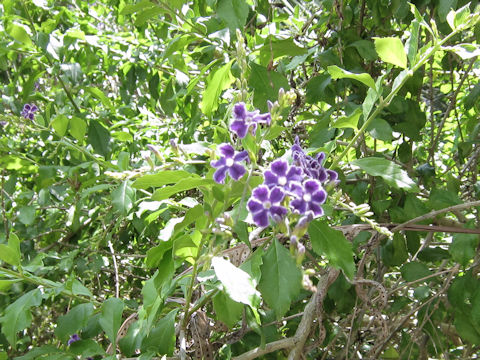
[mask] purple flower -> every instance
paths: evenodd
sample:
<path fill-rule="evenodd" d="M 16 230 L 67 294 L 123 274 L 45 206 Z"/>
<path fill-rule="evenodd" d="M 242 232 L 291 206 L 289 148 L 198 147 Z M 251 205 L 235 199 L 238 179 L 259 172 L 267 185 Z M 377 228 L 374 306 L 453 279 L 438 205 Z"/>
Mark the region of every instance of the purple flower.
<path fill-rule="evenodd" d="M 258 227 L 267 227 L 269 223 L 269 218 L 272 218 L 276 222 L 286 215 L 287 209 L 280 205 L 285 196 L 284 189 L 277 187 L 270 189 L 265 185 L 261 185 L 253 190 L 252 195 L 247 204 L 248 209 L 252 214 L 253 220 Z"/>
<path fill-rule="evenodd" d="M 70 339 L 68 340 L 67 344 L 70 345 L 75 342 L 81 340 L 78 334 L 74 333 L 76 334 L 71 335 Z"/>
<path fill-rule="evenodd" d="M 302 182 L 303 178 L 302 173 L 302 169 L 296 166 L 289 166 L 286 160 L 277 159 L 270 165 L 270 170 L 265 171 L 264 175 L 265 179 L 264 184 L 271 188 L 275 186 L 279 186 L 285 188 L 286 190 L 290 190 L 290 187 L 293 182 Z"/>
<path fill-rule="evenodd" d="M 320 182 L 333 181 L 337 180 L 338 176 L 336 172 L 332 170 L 328 170 L 323 167 L 323 163 L 326 157 L 325 153 L 321 152 L 317 154 L 315 158 L 312 157 L 305 154 L 299 143 L 299 139 L 300 138 L 296 137 L 295 142 L 291 149 L 293 162 L 296 166 L 300 167 L 305 175 L 306 176 L 313 179 L 319 180 Z"/>
<path fill-rule="evenodd" d="M 325 201 L 327 196 L 326 192 L 323 188 L 321 183 L 317 180 L 310 179 L 306 181 L 302 186 L 295 186 L 294 193 L 296 194 L 296 198 L 290 201 L 290 205 L 294 210 L 296 212 L 302 214 L 307 214 L 308 212 L 312 212 L 314 217 L 317 217 L 323 215 L 323 210 L 321 206 Z"/>
<path fill-rule="evenodd" d="M 234 115 L 234 120 L 230 126 L 230 129 L 237 134 L 239 138 L 244 138 L 249 130 L 253 135 L 256 133 L 257 126 L 260 122 L 269 125 L 271 121 L 271 116 L 269 113 L 261 114 L 259 110 L 256 110 L 252 112 L 247 111 L 245 103 L 241 102 L 234 105 L 233 113 Z"/>
<path fill-rule="evenodd" d="M 26 119 L 34 120 L 34 114 L 38 109 L 39 108 L 35 105 L 31 104 L 25 104 L 21 113 L 21 117 L 22 116 Z"/>
<path fill-rule="evenodd" d="M 232 146 L 228 144 L 222 144 L 218 147 L 222 155 L 219 160 L 211 162 L 211 166 L 217 169 L 213 176 L 214 180 L 218 183 L 224 183 L 226 176 L 227 171 L 234 180 L 238 180 L 244 175 L 246 171 L 244 167 L 240 162 L 246 160 L 247 162 L 249 161 L 248 152 L 245 150 L 240 152 L 236 152 Z"/>

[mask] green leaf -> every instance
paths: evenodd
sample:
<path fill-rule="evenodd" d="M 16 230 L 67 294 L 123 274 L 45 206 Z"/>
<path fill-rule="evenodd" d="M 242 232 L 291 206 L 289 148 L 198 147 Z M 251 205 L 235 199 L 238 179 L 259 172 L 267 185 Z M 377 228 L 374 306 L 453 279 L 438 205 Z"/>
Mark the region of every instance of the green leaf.
<path fill-rule="evenodd" d="M 347 78 L 356 80 L 373 89 L 374 90 L 376 89 L 374 79 L 367 73 L 361 73 L 359 74 L 350 72 L 340 68 L 335 65 L 327 66 L 327 70 L 333 79 L 338 79 Z"/>
<path fill-rule="evenodd" d="M 200 186 L 216 184 L 212 179 L 193 178 L 191 177 L 181 180 L 174 185 L 170 186 L 166 186 L 160 189 L 156 190 L 152 196 L 152 200 L 160 201 L 161 200 L 167 199 L 173 195 L 179 192 L 189 190 Z"/>
<path fill-rule="evenodd" d="M 253 102 L 254 106 L 262 111 L 268 111 L 267 104 L 267 100 L 275 101 L 278 97 L 278 92 L 281 87 L 286 91 L 290 89 L 290 87 L 287 78 L 279 72 L 269 70 L 265 67 L 251 62 L 251 71 L 248 83 L 254 90 L 254 98 Z"/>
<path fill-rule="evenodd" d="M 368 158 L 363 158 L 354 160 L 350 163 L 359 167 L 371 176 L 379 176 L 383 178 L 386 183 L 396 188 L 411 192 L 415 192 L 419 191 L 418 186 L 412 181 L 408 175 L 398 164 L 383 158 L 370 157 Z"/>
<path fill-rule="evenodd" d="M 233 63 L 233 60 L 232 60 L 212 73 L 207 77 L 205 89 L 202 94 L 202 99 L 200 103 L 200 108 L 205 115 L 209 115 L 218 108 L 219 102 L 220 97 L 221 99 L 221 93 L 228 88 L 235 80 L 230 70 Z"/>
<path fill-rule="evenodd" d="M 23 224 L 28 226 L 33 224 L 35 221 L 36 206 L 23 206 L 19 208 L 18 214 L 18 218 Z"/>
<path fill-rule="evenodd" d="M 435 210 L 439 210 L 451 206 L 461 204 L 462 202 L 458 195 L 456 193 L 449 191 L 445 189 L 436 189 L 436 188 L 431 191 L 428 202 L 429 207 Z"/>
<path fill-rule="evenodd" d="M 5 336 L 13 349 L 16 349 L 17 343 L 17 332 L 24 330 L 31 324 L 32 316 L 30 309 L 31 307 L 40 305 L 42 301 L 41 289 L 34 289 L 23 295 L 5 309 L 4 316 L 0 320 L 2 324 L 2 332 Z"/>
<path fill-rule="evenodd" d="M 379 118 L 375 118 L 375 120 L 374 118 L 368 127 L 367 126 L 367 131 L 371 134 L 373 138 L 384 141 L 391 141 L 393 138 L 393 133 L 392 135 L 393 130 L 387 121 L 384 120 Z"/>
<path fill-rule="evenodd" d="M 178 309 L 176 309 L 171 311 L 164 317 L 159 321 L 157 326 L 151 330 L 147 337 L 143 341 L 141 347 L 142 352 L 145 351 L 154 351 L 161 355 L 172 356 L 174 351 L 176 342 L 175 329 L 175 319 Z"/>
<path fill-rule="evenodd" d="M 476 328 L 472 322 L 471 317 L 466 314 L 456 311 L 455 313 L 454 324 L 457 331 L 461 338 L 472 344 L 480 345 L 480 332 Z"/>
<path fill-rule="evenodd" d="M 25 26 L 21 24 L 12 23 L 6 27 L 6 31 L 12 38 L 21 43 L 25 45 L 30 46 L 32 45 L 32 42 L 30 36 L 27 31 Z"/>
<path fill-rule="evenodd" d="M 332 122 L 331 126 L 337 128 L 348 128 L 357 129 L 357 125 L 361 115 L 362 115 L 362 110 L 359 106 L 350 115 L 345 117 L 341 117 L 337 119 Z"/>
<path fill-rule="evenodd" d="M 93 313 L 94 309 L 93 305 L 90 303 L 86 303 L 84 304 L 80 304 L 74 307 L 66 314 L 59 317 L 57 321 L 57 326 L 55 329 L 55 334 L 62 342 L 66 342 L 70 336 L 75 333 L 79 333 L 79 330 L 86 326 L 90 317 Z"/>
<path fill-rule="evenodd" d="M 69 124 L 70 124 L 69 129 L 70 134 L 77 140 L 80 142 L 83 142 L 87 129 L 87 125 L 85 121 L 82 119 L 78 117 L 72 117 Z"/>
<path fill-rule="evenodd" d="M 232 300 L 224 291 L 219 291 L 213 298 L 213 307 L 219 321 L 221 321 L 227 325 L 231 329 L 238 323 L 242 316 L 243 310 L 243 305 L 240 303 Z"/>
<path fill-rule="evenodd" d="M 130 186 L 128 180 L 124 180 L 118 187 L 118 188 L 113 191 L 111 195 L 112 197 L 112 202 L 114 209 L 123 215 L 127 215 L 133 206 L 133 202 L 135 201 L 135 191 Z"/>
<path fill-rule="evenodd" d="M 172 241 L 162 241 L 159 245 L 149 249 L 147 252 L 146 262 L 146 266 L 150 268 L 155 267 L 161 262 L 165 253 L 166 252 L 171 249 L 173 245 Z"/>
<path fill-rule="evenodd" d="M 423 278 L 432 274 L 432 273 L 429 269 L 424 263 L 416 262 L 410 262 L 403 265 L 400 271 L 401 271 L 402 276 L 405 280 L 409 282 L 417 280 Z"/>
<path fill-rule="evenodd" d="M 375 43 L 375 47 L 378 54 L 382 61 L 398 66 L 405 69 L 407 66 L 407 56 L 403 44 L 399 38 L 393 37 L 387 37 L 385 38 L 374 38 Z"/>
<path fill-rule="evenodd" d="M 468 4 L 464 6 L 457 10 L 453 10 L 453 9 L 449 12 L 446 18 L 446 19 L 452 30 L 456 30 L 459 27 L 466 24 L 467 23 L 470 16 L 470 5 L 468 2 Z"/>
<path fill-rule="evenodd" d="M 374 44 L 372 41 L 366 40 L 359 40 L 354 42 L 347 46 L 348 47 L 353 47 L 357 50 L 361 57 L 367 61 L 371 61 L 375 60 L 379 57 L 378 56 L 375 50 Z"/>
<path fill-rule="evenodd" d="M 108 130 L 96 120 L 90 120 L 88 131 L 88 143 L 94 148 L 95 152 L 107 158 L 110 153 L 111 149 L 110 144 L 110 134 Z"/>
<path fill-rule="evenodd" d="M 220 19 L 228 26 L 230 30 L 234 30 L 238 28 L 243 28 L 246 22 L 249 10 L 249 7 L 245 0 L 219 0 L 217 4 L 217 13 Z"/>
<path fill-rule="evenodd" d="M 52 120 L 51 125 L 57 134 L 62 137 L 64 136 L 68 128 L 69 120 L 66 115 L 61 114 L 57 116 Z"/>
<path fill-rule="evenodd" d="M 216 275 L 224 287 L 226 292 L 230 297 L 234 301 L 248 305 L 254 308 L 258 306 L 260 302 L 260 295 L 256 289 L 255 284 L 248 273 L 241 269 L 236 267 L 228 261 L 220 257 L 214 257 L 212 260 L 212 265 Z"/>
<path fill-rule="evenodd" d="M 474 258 L 479 241 L 479 236 L 474 234 L 454 234 L 452 242 L 449 247 L 449 251 L 452 256 L 453 260 L 459 263 L 463 266 L 466 266 L 470 260 Z"/>
<path fill-rule="evenodd" d="M 353 252 L 351 243 L 346 240 L 341 231 L 335 230 L 328 226 L 327 222 L 323 220 L 314 220 L 309 224 L 308 231 L 313 249 L 318 255 L 326 257 L 332 266 L 342 269 L 344 273 L 348 278 L 353 279 L 355 268 L 353 257 Z"/>
<path fill-rule="evenodd" d="M 199 176 L 182 170 L 166 170 L 155 174 L 150 174 L 144 175 L 136 179 L 131 186 L 137 189 L 147 189 L 151 187 L 159 187 L 164 185 L 176 183 L 181 180 L 186 178 L 193 177 L 199 178 Z"/>
<path fill-rule="evenodd" d="M 296 45 L 293 38 L 286 39 L 280 40 L 276 40 L 272 37 L 268 37 L 265 41 L 265 43 L 260 50 L 259 59 L 260 63 L 266 66 L 270 60 L 275 60 L 284 56 L 296 56 L 306 54 L 307 50 Z"/>
<path fill-rule="evenodd" d="M 113 105 L 111 101 L 99 88 L 95 87 L 87 87 L 86 86 L 85 91 L 91 94 L 96 98 L 101 101 L 104 106 L 108 108 L 112 111 L 114 111 L 114 109 Z"/>
<path fill-rule="evenodd" d="M 99 321 L 100 325 L 104 331 L 109 340 L 113 343 L 115 349 L 117 337 L 117 333 L 122 323 L 122 315 L 124 307 L 124 304 L 122 300 L 117 298 L 108 298 L 102 305 L 101 311 L 101 315 Z"/>
<path fill-rule="evenodd" d="M 261 277 L 259 285 L 259 289 L 265 301 L 275 312 L 277 318 L 282 317 L 289 309 L 291 303 L 299 293 L 301 288 L 302 273 L 296 264 L 295 260 L 287 249 L 275 238 L 272 244 L 264 255 L 261 267 Z"/>
<path fill-rule="evenodd" d="M 0 260 L 1 260 L 11 265 L 18 266 L 20 265 L 21 256 L 20 245 L 20 241 L 16 234 L 11 233 L 8 240 L 8 245 L 0 244 Z"/>

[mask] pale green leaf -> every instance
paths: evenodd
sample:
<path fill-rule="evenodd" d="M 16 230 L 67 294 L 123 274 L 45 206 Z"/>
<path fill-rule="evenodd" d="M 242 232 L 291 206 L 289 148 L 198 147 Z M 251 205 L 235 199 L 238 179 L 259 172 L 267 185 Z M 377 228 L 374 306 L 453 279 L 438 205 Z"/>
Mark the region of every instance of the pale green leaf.
<path fill-rule="evenodd" d="M 146 189 L 152 187 L 160 187 L 169 184 L 173 184 L 183 179 L 191 177 L 198 178 L 200 176 L 181 170 L 167 170 L 154 174 L 150 174 L 144 175 L 136 179 L 131 186 L 137 189 Z"/>
<path fill-rule="evenodd" d="M 362 158 L 351 161 L 351 164 L 359 167 L 371 176 L 379 176 L 383 178 L 386 183 L 396 188 L 411 192 L 415 192 L 419 191 L 418 187 L 403 169 L 397 164 L 384 158 L 370 157 L 368 158 Z"/>
<path fill-rule="evenodd" d="M 405 69 L 407 66 L 407 56 L 405 52 L 403 44 L 399 38 L 393 37 L 388 37 L 384 38 L 374 38 L 375 43 L 375 47 L 378 54 L 382 61 L 398 66 Z"/>
<path fill-rule="evenodd" d="M 61 114 L 57 116 L 52 120 L 51 125 L 52 127 L 59 136 L 64 136 L 68 128 L 69 120 L 66 115 Z"/>
<path fill-rule="evenodd" d="M 11 23 L 6 29 L 7 33 L 13 38 L 17 41 L 24 44 L 28 46 L 32 45 L 32 42 L 30 36 L 27 31 L 25 26 L 22 24 Z"/>
<path fill-rule="evenodd" d="M 339 128 L 348 128 L 357 129 L 357 125 L 361 115 L 362 115 L 362 109 L 359 107 L 349 115 L 344 117 L 341 117 L 332 122 L 332 127 Z"/>
<path fill-rule="evenodd" d="M 246 22 L 249 10 L 249 7 L 245 0 L 219 0 L 217 4 L 217 14 L 231 30 L 235 30 L 237 28 L 243 28 Z"/>
<path fill-rule="evenodd" d="M 254 282 L 248 273 L 241 269 L 236 267 L 228 261 L 220 257 L 214 257 L 212 260 L 212 265 L 216 275 L 224 287 L 226 292 L 230 297 L 234 301 L 248 305 L 252 307 L 257 307 L 260 302 L 260 295 L 256 289 Z"/>
<path fill-rule="evenodd" d="M 133 203 L 135 199 L 135 191 L 129 186 L 129 181 L 126 180 L 119 185 L 117 189 L 112 192 L 112 201 L 114 209 L 123 215 L 127 215 L 130 210 L 133 206 Z"/>
<path fill-rule="evenodd" d="M 230 86 L 235 80 L 230 70 L 233 63 L 233 60 L 232 60 L 212 73 L 207 77 L 205 89 L 202 94 L 202 99 L 200 103 L 200 108 L 205 115 L 209 115 L 217 109 L 221 95 L 222 91 L 230 87 Z"/>
<path fill-rule="evenodd" d="M 200 186 L 216 184 L 213 180 L 209 179 L 197 178 L 190 177 L 179 181 L 174 185 L 170 186 L 166 186 L 160 189 L 156 190 L 152 196 L 152 200 L 160 201 L 166 199 L 175 194 L 179 192 L 189 190 Z"/>
<path fill-rule="evenodd" d="M 375 83 L 372 77 L 367 73 L 361 73 L 359 74 L 350 72 L 340 68 L 336 65 L 332 65 L 327 67 L 328 72 L 333 79 L 338 79 L 347 78 L 356 80 L 361 82 L 365 85 L 375 90 Z"/>

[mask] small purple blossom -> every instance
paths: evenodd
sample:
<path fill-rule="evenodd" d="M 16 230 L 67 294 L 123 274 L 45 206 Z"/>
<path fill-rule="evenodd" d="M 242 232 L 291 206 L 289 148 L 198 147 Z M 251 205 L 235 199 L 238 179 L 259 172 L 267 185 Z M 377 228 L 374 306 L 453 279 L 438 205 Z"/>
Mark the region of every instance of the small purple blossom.
<path fill-rule="evenodd" d="M 256 133 L 257 125 L 261 123 L 270 124 L 271 120 L 271 115 L 268 113 L 260 114 L 260 110 L 256 110 L 252 112 L 247 111 L 245 103 L 241 102 L 235 104 L 233 110 L 234 120 L 230 126 L 230 129 L 237 134 L 239 138 L 244 138 L 249 130 L 253 135 Z"/>
<path fill-rule="evenodd" d="M 38 109 L 38 107 L 36 105 L 32 104 L 25 104 L 21 113 L 21 117 L 22 116 L 26 119 L 34 120 L 34 114 Z"/>
<path fill-rule="evenodd" d="M 286 160 L 278 159 L 273 162 L 270 167 L 270 170 L 265 171 L 264 176 L 265 179 L 264 184 L 271 188 L 275 186 L 280 186 L 287 190 L 290 190 L 291 184 L 294 182 L 302 182 L 303 178 L 302 173 L 302 169 L 296 166 L 289 166 Z"/>
<path fill-rule="evenodd" d="M 316 155 L 315 158 L 305 154 L 299 143 L 299 139 L 300 138 L 296 137 L 295 142 L 291 149 L 292 154 L 293 164 L 301 168 L 306 177 L 318 180 L 322 183 L 328 181 L 333 181 L 337 180 L 338 176 L 336 172 L 332 170 L 328 170 L 323 167 L 323 163 L 326 157 L 325 153 L 321 152 Z"/>
<path fill-rule="evenodd" d="M 236 152 L 232 146 L 228 144 L 224 143 L 219 146 L 219 150 L 221 154 L 220 160 L 212 161 L 211 166 L 217 169 L 213 176 L 214 181 L 218 183 L 224 183 L 226 176 L 227 171 L 233 180 L 238 180 L 244 175 L 246 171 L 244 167 L 240 162 L 245 161 L 243 160 L 249 161 L 248 152 L 245 150 L 240 152 Z"/>
<path fill-rule="evenodd" d="M 81 340 L 78 334 L 74 333 L 76 334 L 71 335 L 70 339 L 68 340 L 67 344 L 70 345 L 75 342 Z"/>
<path fill-rule="evenodd" d="M 287 214 L 287 209 L 280 205 L 285 197 L 285 193 L 283 189 L 279 187 L 275 187 L 270 189 L 265 185 L 261 185 L 253 190 L 252 195 L 247 204 L 248 209 L 252 214 L 253 220 L 257 226 L 262 227 L 268 226 L 270 218 L 277 222 Z"/>
<path fill-rule="evenodd" d="M 318 180 L 311 179 L 306 181 L 302 186 L 296 186 L 295 190 L 296 198 L 290 201 L 290 205 L 294 210 L 296 212 L 300 214 L 306 214 L 309 212 L 313 213 L 313 216 L 316 217 L 323 215 L 323 210 L 321 206 L 326 200 L 327 194 Z"/>

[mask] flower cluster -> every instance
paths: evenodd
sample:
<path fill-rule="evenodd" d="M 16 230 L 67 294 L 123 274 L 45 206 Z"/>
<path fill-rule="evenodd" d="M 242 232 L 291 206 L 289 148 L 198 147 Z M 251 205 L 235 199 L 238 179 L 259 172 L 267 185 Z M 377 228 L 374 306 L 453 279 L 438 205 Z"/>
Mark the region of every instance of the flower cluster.
<path fill-rule="evenodd" d="M 21 117 L 22 116 L 26 119 L 33 120 L 34 118 L 34 114 L 38 109 L 38 107 L 36 105 L 32 104 L 25 104 L 21 113 Z"/>
<path fill-rule="evenodd" d="M 324 188 L 325 183 L 336 180 L 338 176 L 335 171 L 324 169 L 323 164 L 326 155 L 322 152 L 314 158 L 305 154 L 297 138 L 291 149 L 294 164 L 290 165 L 286 160 L 278 159 L 273 162 L 264 174 L 264 183 L 252 191 L 252 195 L 247 204 L 249 210 L 256 225 L 262 227 L 268 226 L 270 219 L 279 223 L 288 212 L 287 205 L 292 213 L 300 215 L 309 220 L 324 215 L 322 204 L 326 202 L 327 194 Z"/>
<path fill-rule="evenodd" d="M 211 162 L 211 166 L 217 169 L 213 176 L 214 181 L 218 183 L 224 183 L 227 172 L 231 178 L 237 181 L 245 174 L 246 170 L 242 163 L 244 161 L 249 162 L 248 152 L 245 150 L 237 152 L 232 145 L 225 143 L 218 146 L 220 154 L 220 159 Z M 230 126 L 230 130 L 236 134 L 240 138 L 244 138 L 249 131 L 253 135 L 255 135 L 258 124 L 265 124 L 269 125 L 271 121 L 271 117 L 269 113 L 261 114 L 259 110 L 251 111 L 253 112 L 247 111 L 245 103 L 239 102 L 233 106 L 233 121 Z"/>

